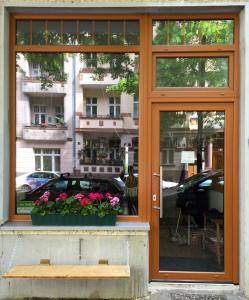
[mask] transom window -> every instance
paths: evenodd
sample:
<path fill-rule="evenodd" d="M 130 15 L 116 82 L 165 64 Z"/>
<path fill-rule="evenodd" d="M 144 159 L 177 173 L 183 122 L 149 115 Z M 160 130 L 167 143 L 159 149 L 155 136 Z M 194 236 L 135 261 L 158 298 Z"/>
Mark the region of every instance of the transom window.
<path fill-rule="evenodd" d="M 223 44 L 234 44 L 234 20 L 225 20 L 219 19 L 221 20 L 153 20 L 153 45 L 201 45 L 208 44 L 206 45 Z"/>
<path fill-rule="evenodd" d="M 16 23 L 16 43 L 20 45 L 64 45 L 139 45 L 140 26 L 138 20 L 27 20 L 18 20 Z"/>

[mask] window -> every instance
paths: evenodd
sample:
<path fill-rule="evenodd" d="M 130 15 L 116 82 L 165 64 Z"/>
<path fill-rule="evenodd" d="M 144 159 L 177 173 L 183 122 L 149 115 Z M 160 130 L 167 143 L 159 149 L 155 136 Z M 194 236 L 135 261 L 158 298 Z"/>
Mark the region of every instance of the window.
<path fill-rule="evenodd" d="M 34 149 L 35 161 L 35 170 L 38 171 L 48 171 L 59 172 L 60 170 L 60 149 Z"/>
<path fill-rule="evenodd" d="M 109 100 L 109 110 L 110 116 L 116 118 L 120 117 L 120 97 L 110 97 Z"/>
<path fill-rule="evenodd" d="M 228 87 L 229 83 L 228 73 L 229 67 L 229 58 L 225 57 L 183 57 L 180 56 L 176 57 L 156 57 L 156 87 L 160 88 L 163 87 L 190 87 L 201 88 L 216 87 L 214 88 Z"/>
<path fill-rule="evenodd" d="M 86 113 L 87 117 L 97 117 L 97 98 L 93 97 L 91 98 L 87 98 L 86 101 Z"/>
<path fill-rule="evenodd" d="M 174 149 L 162 149 L 162 164 L 166 165 L 173 164 L 174 164 Z"/>
<path fill-rule="evenodd" d="M 234 40 L 234 21 L 229 19 L 225 20 L 215 20 L 153 20 L 153 45 L 199 45 L 206 44 L 210 45 L 217 44 L 233 44 Z"/>
<path fill-rule="evenodd" d="M 33 121 L 35 125 L 45 124 L 47 120 L 46 119 L 46 106 L 44 105 L 34 105 L 33 108 L 34 119 Z"/>
<path fill-rule="evenodd" d="M 138 119 L 139 115 L 139 98 L 135 95 L 134 94 L 133 101 L 133 117 L 134 119 Z"/>
<path fill-rule="evenodd" d="M 64 109 L 63 105 L 59 105 L 55 106 L 55 121 L 56 123 L 60 123 L 64 122 Z"/>
<path fill-rule="evenodd" d="M 34 20 L 36 21 L 18 20 L 16 23 L 16 43 L 19 45 L 57 45 L 55 44 L 71 45 L 139 45 L 140 25 L 138 20 L 124 20 L 119 20 L 44 20 Z"/>
<path fill-rule="evenodd" d="M 33 63 L 31 63 L 30 66 L 30 76 L 32 77 L 36 77 L 41 75 L 40 67 L 39 64 Z"/>

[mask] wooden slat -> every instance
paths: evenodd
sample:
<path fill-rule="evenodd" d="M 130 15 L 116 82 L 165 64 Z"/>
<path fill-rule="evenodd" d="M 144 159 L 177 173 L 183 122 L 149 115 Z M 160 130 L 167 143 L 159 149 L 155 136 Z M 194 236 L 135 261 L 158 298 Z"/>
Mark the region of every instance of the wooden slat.
<path fill-rule="evenodd" d="M 34 279 L 38 278 L 49 279 L 55 278 L 82 279 L 104 279 L 113 278 L 111 279 L 120 278 L 126 278 L 130 277 L 130 266 L 126 265 L 19 265 L 11 268 L 8 273 L 5 274 L 1 277 L 6 278 L 30 278 Z"/>

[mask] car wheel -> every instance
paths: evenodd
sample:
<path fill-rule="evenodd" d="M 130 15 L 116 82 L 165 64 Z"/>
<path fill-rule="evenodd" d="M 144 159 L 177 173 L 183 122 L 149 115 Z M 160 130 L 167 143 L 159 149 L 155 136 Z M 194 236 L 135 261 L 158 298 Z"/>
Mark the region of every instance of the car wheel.
<path fill-rule="evenodd" d="M 25 184 L 20 187 L 20 191 L 27 192 L 32 190 L 31 186 L 30 186 L 26 184 Z"/>

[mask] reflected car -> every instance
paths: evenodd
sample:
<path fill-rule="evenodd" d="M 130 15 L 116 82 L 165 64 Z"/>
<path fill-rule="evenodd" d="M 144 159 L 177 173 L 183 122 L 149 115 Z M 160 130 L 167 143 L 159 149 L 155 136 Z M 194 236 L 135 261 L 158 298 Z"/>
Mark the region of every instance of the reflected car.
<path fill-rule="evenodd" d="M 36 201 L 45 191 L 49 191 L 50 195 L 49 200 L 53 200 L 57 197 L 60 192 L 66 192 L 69 196 L 74 195 L 78 193 L 81 193 L 86 195 L 92 192 L 99 192 L 104 194 L 108 192 L 112 194 L 112 195 L 116 195 L 122 198 L 123 190 L 115 180 L 109 179 L 90 178 L 74 177 L 66 177 L 62 176 L 59 178 L 53 179 L 46 183 L 42 185 L 36 189 L 26 193 L 26 200 L 31 201 Z"/>
<path fill-rule="evenodd" d="M 182 213 L 191 215 L 195 217 L 198 224 L 198 217 L 202 218 L 204 212 L 212 209 L 217 211 L 217 213 L 223 214 L 223 197 L 224 179 L 224 175 L 223 171 L 219 170 L 210 170 L 208 171 L 204 171 L 189 177 L 176 186 L 163 191 L 163 215 L 165 216 L 169 214 L 170 210 L 178 208 L 181 209 Z M 211 193 L 216 193 L 216 199 L 215 203 L 212 203 Z"/>
<path fill-rule="evenodd" d="M 44 171 L 37 171 L 35 172 L 27 173 L 20 176 L 16 177 L 16 190 L 19 192 L 25 192 L 30 191 L 37 188 L 52 179 L 61 177 L 60 176 L 60 174 L 56 172 Z"/>

